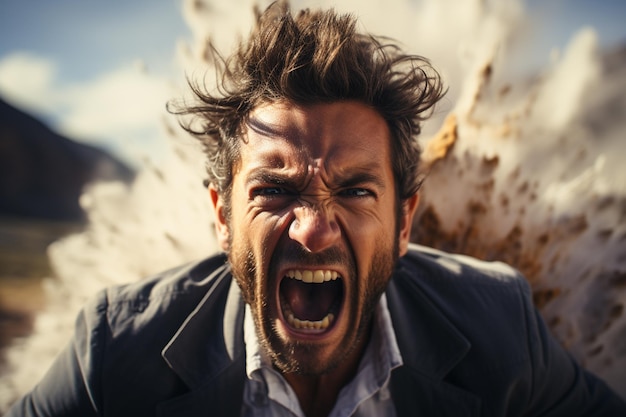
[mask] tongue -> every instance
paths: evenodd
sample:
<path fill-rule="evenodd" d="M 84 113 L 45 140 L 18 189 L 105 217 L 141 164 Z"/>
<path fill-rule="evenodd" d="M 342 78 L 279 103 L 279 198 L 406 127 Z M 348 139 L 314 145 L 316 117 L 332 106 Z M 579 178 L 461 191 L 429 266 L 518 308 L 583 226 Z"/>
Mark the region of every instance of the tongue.
<path fill-rule="evenodd" d="M 329 313 L 335 302 L 341 295 L 342 284 L 339 280 L 327 282 L 319 284 L 309 284 L 299 281 L 291 279 L 283 279 L 281 286 L 281 293 L 285 301 L 288 305 L 295 317 L 301 320 L 305 320 L 316 321 L 321 320 Z"/>

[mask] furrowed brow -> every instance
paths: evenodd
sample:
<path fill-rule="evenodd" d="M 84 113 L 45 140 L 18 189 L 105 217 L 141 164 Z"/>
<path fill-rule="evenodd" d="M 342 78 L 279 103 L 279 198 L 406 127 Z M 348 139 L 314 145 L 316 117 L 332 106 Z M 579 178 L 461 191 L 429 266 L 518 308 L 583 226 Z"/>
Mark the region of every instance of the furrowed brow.
<path fill-rule="evenodd" d="M 265 136 L 271 137 L 278 136 L 284 136 L 284 132 L 281 130 L 280 126 L 274 125 L 270 123 L 265 122 L 251 115 L 246 122 L 247 126 L 252 130 L 258 134 Z"/>
<path fill-rule="evenodd" d="M 250 186 L 252 184 L 270 184 L 283 186 L 288 185 L 286 186 L 293 185 L 293 181 L 289 177 L 269 171 L 265 169 L 258 169 L 250 172 L 245 181 L 246 186 Z"/>
<path fill-rule="evenodd" d="M 379 176 L 370 172 L 354 172 L 352 173 L 348 173 L 340 178 L 338 178 L 337 184 L 342 188 L 348 188 L 357 186 L 361 185 L 372 184 L 381 189 L 386 189 L 383 179 Z"/>

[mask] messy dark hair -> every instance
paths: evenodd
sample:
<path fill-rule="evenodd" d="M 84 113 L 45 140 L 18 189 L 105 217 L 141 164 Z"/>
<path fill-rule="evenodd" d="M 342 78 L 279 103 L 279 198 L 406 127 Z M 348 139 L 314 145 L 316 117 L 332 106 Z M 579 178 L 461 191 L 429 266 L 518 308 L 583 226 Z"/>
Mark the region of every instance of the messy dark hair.
<path fill-rule="evenodd" d="M 415 194 L 422 183 L 418 168 L 421 151 L 417 141 L 421 123 L 430 116 L 434 105 L 445 93 L 439 74 L 424 57 L 404 54 L 397 45 L 388 39 L 356 32 L 356 19 L 349 15 L 339 15 L 332 10 L 322 11 L 303 10 L 293 16 L 285 2 L 276 2 L 257 16 L 257 24 L 247 40 L 241 42 L 233 55 L 225 59 L 211 46 L 210 58 L 217 70 L 219 84 L 214 92 L 209 92 L 204 84 L 190 81 L 190 86 L 197 100 L 194 104 L 182 106 L 170 111 L 179 115 L 192 115 L 201 125 L 188 121 L 182 124 L 187 131 L 201 140 L 208 157 L 207 165 L 208 181 L 229 199 L 234 165 L 239 161 L 239 146 L 244 125 L 251 111 L 258 105 L 268 102 L 289 101 L 302 105 L 349 100 L 359 101 L 375 109 L 386 120 L 392 136 L 391 150 L 393 169 L 399 199 L 403 200 Z"/>

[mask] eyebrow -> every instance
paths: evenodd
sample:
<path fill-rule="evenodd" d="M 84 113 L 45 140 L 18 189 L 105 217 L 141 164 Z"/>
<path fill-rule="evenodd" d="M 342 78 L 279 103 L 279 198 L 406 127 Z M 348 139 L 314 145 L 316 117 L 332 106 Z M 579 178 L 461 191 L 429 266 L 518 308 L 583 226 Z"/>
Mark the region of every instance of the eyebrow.
<path fill-rule="evenodd" d="M 273 172 L 271 169 L 263 168 L 258 168 L 249 173 L 244 184 L 247 186 L 254 183 L 262 183 L 295 187 L 297 186 L 298 179 L 291 176 Z M 338 188 L 348 188 L 357 186 L 363 184 L 373 184 L 382 190 L 387 189 L 383 180 L 379 175 L 354 169 L 353 173 L 349 172 L 338 177 L 335 186 Z"/>
<path fill-rule="evenodd" d="M 373 184 L 382 189 L 386 188 L 385 184 L 382 178 L 378 175 L 368 172 L 361 171 L 360 169 L 357 169 L 352 172 L 349 171 L 345 174 L 340 176 L 337 185 L 341 188 L 348 188 L 360 185 L 361 184 Z"/>
<path fill-rule="evenodd" d="M 257 183 L 262 183 L 280 185 L 294 185 L 295 181 L 290 176 L 276 173 L 266 168 L 258 168 L 249 173 L 246 179 L 245 184 L 247 188 L 250 184 Z"/>

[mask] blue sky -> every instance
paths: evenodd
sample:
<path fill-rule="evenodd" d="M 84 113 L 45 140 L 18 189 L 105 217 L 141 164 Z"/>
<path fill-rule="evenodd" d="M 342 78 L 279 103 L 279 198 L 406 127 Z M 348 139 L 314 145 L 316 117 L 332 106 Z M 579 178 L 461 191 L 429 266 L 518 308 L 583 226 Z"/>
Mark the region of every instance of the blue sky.
<path fill-rule="evenodd" d="M 87 79 L 100 72 L 111 70 L 126 61 L 142 60 L 159 72 L 167 71 L 172 62 L 171 55 L 177 39 L 190 35 L 181 14 L 181 0 L 141 0 L 125 1 L 119 0 L 105 1 L 83 0 L 1 0 L 0 5 L 0 57 L 18 50 L 29 51 L 55 60 L 59 63 L 62 76 L 76 80 Z"/>
<path fill-rule="evenodd" d="M 602 46 L 610 47 L 626 40 L 626 1 L 622 0 L 526 0 L 531 16 L 540 23 L 540 36 L 553 43 L 557 47 L 563 47 L 575 31 L 582 26 L 591 26 L 598 32 Z"/>
<path fill-rule="evenodd" d="M 127 158 L 134 160 L 150 140 L 160 134 L 153 115 L 160 111 L 171 92 L 163 87 L 172 78 L 182 78 L 175 62 L 177 44 L 192 37 L 182 14 L 182 0 L 115 0 L 105 1 L 83 0 L 0 0 L 0 95 L 13 104 L 37 115 L 56 129 L 74 138 L 98 144 L 118 153 L 125 153 Z M 542 41 L 535 51 L 544 56 L 554 47 L 563 48 L 576 31 L 584 26 L 593 26 L 598 33 L 601 45 L 610 46 L 626 40 L 626 0 L 527 0 L 527 8 Z"/>

